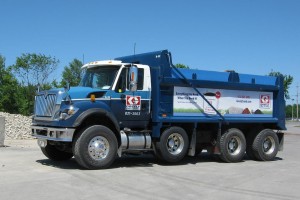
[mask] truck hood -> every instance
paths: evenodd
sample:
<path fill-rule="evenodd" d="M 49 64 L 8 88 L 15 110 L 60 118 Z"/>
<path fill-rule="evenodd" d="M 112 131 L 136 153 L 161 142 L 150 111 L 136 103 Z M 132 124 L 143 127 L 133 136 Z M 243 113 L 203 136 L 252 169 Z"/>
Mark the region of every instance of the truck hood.
<path fill-rule="evenodd" d="M 104 90 L 88 87 L 71 87 L 69 91 L 67 92 L 69 95 L 71 99 L 76 99 L 89 98 L 89 97 L 91 93 L 95 94 L 97 98 L 104 96 L 107 91 L 108 90 Z M 65 91 L 64 88 L 57 88 L 49 90 L 49 92 L 55 92 L 60 93 Z"/>

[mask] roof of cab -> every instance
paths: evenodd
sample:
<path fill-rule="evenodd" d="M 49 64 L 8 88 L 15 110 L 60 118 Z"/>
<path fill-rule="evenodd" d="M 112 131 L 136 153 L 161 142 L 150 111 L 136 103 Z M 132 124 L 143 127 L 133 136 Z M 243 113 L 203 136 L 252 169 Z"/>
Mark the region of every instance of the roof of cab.
<path fill-rule="evenodd" d="M 119 60 L 105 60 L 101 61 L 94 61 L 86 64 L 81 67 L 82 69 L 87 68 L 91 68 L 99 66 L 117 66 L 115 65 L 120 66 L 124 64 L 125 63 L 121 63 L 123 62 Z"/>

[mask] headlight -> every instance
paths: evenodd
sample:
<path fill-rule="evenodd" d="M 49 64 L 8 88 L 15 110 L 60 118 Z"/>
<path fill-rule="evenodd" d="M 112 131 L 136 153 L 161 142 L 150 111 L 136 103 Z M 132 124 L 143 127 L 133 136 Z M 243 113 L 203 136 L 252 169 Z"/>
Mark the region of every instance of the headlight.
<path fill-rule="evenodd" d="M 60 114 L 60 115 L 59 119 L 61 120 L 65 120 L 69 118 L 76 113 L 79 109 L 73 106 L 71 106 L 68 108 L 63 110 Z"/>

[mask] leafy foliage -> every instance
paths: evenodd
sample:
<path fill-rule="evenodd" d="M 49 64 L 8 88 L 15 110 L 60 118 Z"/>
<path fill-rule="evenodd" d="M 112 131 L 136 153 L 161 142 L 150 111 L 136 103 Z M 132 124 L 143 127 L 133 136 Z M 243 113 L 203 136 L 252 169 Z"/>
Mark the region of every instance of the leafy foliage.
<path fill-rule="evenodd" d="M 46 84 L 48 83 L 48 78 L 56 69 L 58 65 L 59 61 L 55 57 L 47 56 L 46 56 L 42 54 L 38 54 L 32 53 L 33 54 L 26 53 L 28 54 L 22 54 L 22 56 L 21 57 L 17 57 L 16 62 L 16 64 L 11 67 L 13 71 L 18 77 L 21 81 L 21 83 L 28 86 L 32 85 L 36 86 L 39 85 L 42 87 Z"/>
<path fill-rule="evenodd" d="M 19 105 L 22 104 L 22 99 L 19 98 L 19 91 L 18 82 L 9 69 L 6 69 L 5 64 L 5 59 L 1 54 L 0 56 L 0 111 L 12 113 L 18 113 L 20 112 Z"/>
<path fill-rule="evenodd" d="M 43 90 L 49 89 L 51 84 L 49 83 L 48 79 L 50 76 L 56 69 L 59 62 L 56 58 L 50 56 L 46 56 L 42 54 L 37 54 L 33 53 L 31 54 L 27 53 L 22 55 L 21 57 L 17 57 L 15 65 L 11 66 L 10 68 L 16 75 L 19 81 L 18 90 L 19 93 L 22 98 L 22 102 L 19 103 L 19 109 L 21 113 L 25 115 L 29 115 L 33 113 L 34 102 L 34 98 L 37 87 L 38 86 Z"/>
<path fill-rule="evenodd" d="M 286 107 L 286 111 L 285 109 L 286 113 L 286 118 L 291 118 L 295 119 L 297 116 L 297 104 L 292 104 L 294 105 L 287 105 Z M 298 110 L 298 116 L 300 116 L 300 110 Z"/>
<path fill-rule="evenodd" d="M 289 75 L 283 75 L 283 74 L 279 72 L 271 71 L 269 74 L 269 76 L 274 76 L 278 77 L 282 76 L 284 79 L 284 91 L 285 97 L 286 99 L 290 99 L 289 92 L 289 88 L 293 81 L 293 77 Z"/>
<path fill-rule="evenodd" d="M 60 84 L 62 86 L 66 86 L 68 82 L 70 85 L 71 86 L 75 86 L 79 85 L 80 81 L 82 77 L 82 73 L 81 68 L 83 64 L 80 60 L 76 59 L 73 60 L 73 61 L 69 63 L 69 66 L 65 66 L 64 69 L 62 76 L 62 80 Z"/>
<path fill-rule="evenodd" d="M 183 64 L 177 63 L 179 64 L 175 64 L 176 69 L 177 68 L 180 68 L 189 69 L 189 66 Z"/>

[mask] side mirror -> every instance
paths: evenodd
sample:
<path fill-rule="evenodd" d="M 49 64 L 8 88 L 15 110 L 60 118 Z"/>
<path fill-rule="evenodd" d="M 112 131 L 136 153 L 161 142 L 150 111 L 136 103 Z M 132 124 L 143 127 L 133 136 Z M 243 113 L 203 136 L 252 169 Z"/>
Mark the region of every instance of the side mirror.
<path fill-rule="evenodd" d="M 137 86 L 138 74 L 138 70 L 137 66 L 133 65 L 132 65 L 129 70 L 129 89 L 132 93 L 133 92 L 137 91 Z"/>
<path fill-rule="evenodd" d="M 36 89 L 36 93 L 37 95 L 40 91 L 41 87 L 39 83 L 38 84 Z"/>

